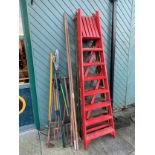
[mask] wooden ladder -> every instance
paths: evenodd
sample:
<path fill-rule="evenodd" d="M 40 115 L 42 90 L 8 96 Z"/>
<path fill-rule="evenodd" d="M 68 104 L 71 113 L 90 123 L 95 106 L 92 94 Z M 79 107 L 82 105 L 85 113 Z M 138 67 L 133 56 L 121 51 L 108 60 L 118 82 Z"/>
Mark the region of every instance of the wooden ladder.
<path fill-rule="evenodd" d="M 104 48 L 102 38 L 100 19 L 98 10 L 93 16 L 86 17 L 81 15 L 81 9 L 78 9 L 76 17 L 78 46 L 79 68 L 80 90 L 80 94 L 82 113 L 83 128 L 84 148 L 88 150 L 88 145 L 92 140 L 104 135 L 111 134 L 114 138 L 116 135 L 114 124 L 113 115 L 111 104 L 110 94 L 109 89 L 108 80 L 105 61 L 104 54 Z"/>

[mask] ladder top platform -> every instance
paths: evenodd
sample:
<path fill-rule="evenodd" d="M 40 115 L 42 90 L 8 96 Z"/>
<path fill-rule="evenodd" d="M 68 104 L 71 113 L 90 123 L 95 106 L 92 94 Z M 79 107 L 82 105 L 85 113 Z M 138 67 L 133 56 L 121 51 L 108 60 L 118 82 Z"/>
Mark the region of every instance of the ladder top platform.
<path fill-rule="evenodd" d="M 97 23 L 97 14 L 100 12 L 96 11 L 96 13 L 92 16 L 80 16 L 81 18 L 82 36 L 83 40 L 92 39 L 99 39 L 100 37 L 99 29 Z M 78 8 L 78 13 L 79 11 L 81 15 L 81 10 L 79 9 Z"/>

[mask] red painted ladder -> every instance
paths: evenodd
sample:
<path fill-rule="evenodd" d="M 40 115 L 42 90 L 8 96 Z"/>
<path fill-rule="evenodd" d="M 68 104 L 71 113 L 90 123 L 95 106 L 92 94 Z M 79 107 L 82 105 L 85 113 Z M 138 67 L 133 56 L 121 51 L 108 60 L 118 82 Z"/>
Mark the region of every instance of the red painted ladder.
<path fill-rule="evenodd" d="M 78 42 L 78 50 L 79 64 L 80 90 L 80 94 L 82 113 L 83 128 L 84 148 L 87 149 L 89 144 L 92 140 L 104 135 L 111 134 L 114 138 L 116 135 L 114 124 L 113 115 L 111 104 L 110 94 L 109 90 L 107 73 L 104 55 L 104 48 L 102 38 L 100 19 L 98 10 L 93 16 L 86 17 L 81 15 L 81 9 L 78 9 L 76 19 L 77 24 Z M 89 89 L 87 88 L 89 85 Z"/>

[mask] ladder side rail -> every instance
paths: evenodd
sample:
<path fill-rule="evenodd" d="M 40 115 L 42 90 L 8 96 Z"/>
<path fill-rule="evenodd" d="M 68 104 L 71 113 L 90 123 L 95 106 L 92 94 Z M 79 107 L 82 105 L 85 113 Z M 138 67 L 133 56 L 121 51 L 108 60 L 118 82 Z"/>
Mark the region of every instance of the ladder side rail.
<path fill-rule="evenodd" d="M 98 11 L 96 11 L 95 17 L 97 18 L 95 18 L 97 25 L 97 27 L 99 32 L 100 38 L 100 47 L 101 49 L 102 47 L 103 51 L 101 54 L 104 56 L 102 57 L 101 55 L 101 60 L 103 57 L 103 60 L 101 61 L 105 62 L 104 51 L 104 49 L 102 35 L 101 26 L 100 19 L 100 15 Z M 108 82 L 108 79 L 104 80 L 104 81 L 109 92 L 109 93 L 105 93 L 107 94 L 107 97 L 110 101 L 111 99 L 110 94 Z M 112 108 L 110 105 L 108 108 L 110 115 L 113 115 Z M 105 72 L 105 76 L 108 77 L 107 75 L 107 71 L 106 67 L 102 67 L 103 72 Z M 113 118 L 111 121 L 110 119 L 110 123 L 114 129 L 114 123 Z"/>
<path fill-rule="evenodd" d="M 104 49 L 103 42 L 101 29 L 100 16 L 98 11 L 96 11 L 95 18 L 97 24 L 98 32 L 99 30 L 100 39 L 100 43 L 99 44 L 101 45 L 99 45 L 101 49 L 102 47 L 103 51 L 102 53 L 101 51 L 101 61 L 105 63 L 105 66 L 102 67 L 102 70 L 105 76 L 108 77 L 107 74 L 106 63 L 104 55 Z M 107 88 L 109 92 L 109 90 L 108 79 L 105 80 L 105 86 L 107 87 L 106 90 Z M 109 100 L 110 98 L 110 92 L 109 94 Z"/>
<path fill-rule="evenodd" d="M 81 9 L 78 9 L 77 16 L 77 24 L 78 32 L 77 30 L 78 34 L 78 51 L 79 59 L 80 63 L 79 64 L 80 68 L 79 66 L 80 72 L 80 89 L 81 103 L 82 111 L 83 125 L 83 129 L 84 143 L 86 143 L 86 126 L 85 122 L 86 118 L 85 111 L 85 98 L 83 94 L 84 94 L 84 75 L 83 60 L 82 44 L 82 24 L 81 13 Z"/>
<path fill-rule="evenodd" d="M 101 25 L 100 20 L 100 16 L 98 11 L 96 11 L 96 14 L 94 16 L 95 20 L 97 24 L 96 24 L 100 37 L 100 39 L 97 44 L 98 47 L 103 49 L 102 53 L 101 51 L 100 54 L 100 58 L 101 60 L 100 61 L 105 63 L 106 66 L 104 54 L 104 49 L 102 37 Z M 104 81 L 103 82 L 105 86 L 105 89 L 108 89 L 109 92 L 108 79 L 107 78 L 102 80 Z M 102 66 L 102 72 L 105 77 L 107 77 L 107 71 L 105 66 Z M 107 100 L 110 101 L 110 93 L 106 93 Z"/>

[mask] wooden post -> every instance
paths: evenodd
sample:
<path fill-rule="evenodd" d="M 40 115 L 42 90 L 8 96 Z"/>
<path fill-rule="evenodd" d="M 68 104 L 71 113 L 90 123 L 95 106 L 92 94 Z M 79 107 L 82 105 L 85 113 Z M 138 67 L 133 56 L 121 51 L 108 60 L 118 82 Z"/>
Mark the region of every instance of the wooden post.
<path fill-rule="evenodd" d="M 71 111 L 71 117 L 73 118 L 71 124 L 73 132 L 74 147 L 76 151 L 77 150 L 79 149 L 78 137 L 77 126 L 76 115 L 75 106 L 74 93 L 73 84 L 72 69 L 71 63 L 70 52 L 70 44 L 69 39 L 68 26 L 66 17 L 66 13 L 64 13 L 64 28 L 65 32 L 66 46 L 66 50 L 68 63 L 68 67 L 69 83 L 70 95 Z"/>

